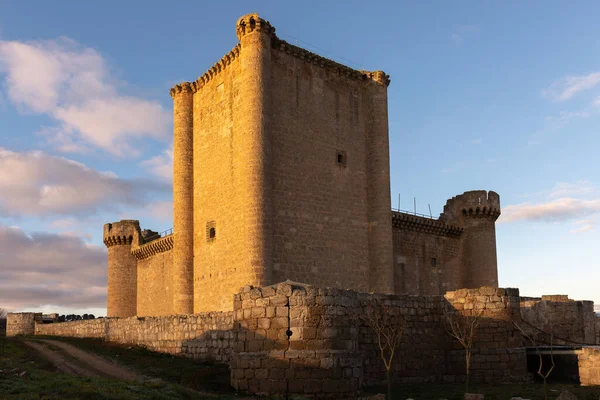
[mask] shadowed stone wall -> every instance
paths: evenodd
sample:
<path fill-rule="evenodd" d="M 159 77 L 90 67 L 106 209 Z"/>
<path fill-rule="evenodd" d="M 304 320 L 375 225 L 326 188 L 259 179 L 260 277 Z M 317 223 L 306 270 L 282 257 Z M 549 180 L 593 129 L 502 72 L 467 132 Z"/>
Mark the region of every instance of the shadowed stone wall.
<path fill-rule="evenodd" d="M 528 335 L 533 336 L 541 343 L 550 344 L 550 340 L 559 345 L 588 344 L 598 344 L 598 318 L 594 311 L 594 303 L 590 301 L 577 301 L 569 299 L 567 295 L 545 295 L 540 298 L 521 297 L 521 313 L 523 321 L 522 327 Z"/>

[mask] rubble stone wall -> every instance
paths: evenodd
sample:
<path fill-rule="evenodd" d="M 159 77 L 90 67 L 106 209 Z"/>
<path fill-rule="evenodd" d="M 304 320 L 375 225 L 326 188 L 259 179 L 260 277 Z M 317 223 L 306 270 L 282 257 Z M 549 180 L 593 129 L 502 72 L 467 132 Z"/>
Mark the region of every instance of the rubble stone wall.
<path fill-rule="evenodd" d="M 6 336 L 27 335 L 33 335 L 35 331 L 35 322 L 41 322 L 42 313 L 10 313 L 7 315 L 6 326 Z"/>
<path fill-rule="evenodd" d="M 592 301 L 577 301 L 570 299 L 565 295 L 545 295 L 540 298 L 531 298 L 525 297 L 521 298 L 521 314 L 523 322 L 522 326 L 526 333 L 540 343 L 550 344 L 550 339 L 555 344 L 563 345 L 582 344 L 598 344 L 597 334 L 598 318 L 595 314 Z"/>
<path fill-rule="evenodd" d="M 271 287 L 255 288 L 247 287 L 234 298 L 236 328 L 238 339 L 232 360 L 232 384 L 236 389 L 256 393 L 284 393 L 287 387 L 291 393 L 308 394 L 319 392 L 333 397 L 354 395 L 361 386 L 379 383 L 385 379 L 385 371 L 374 331 L 363 318 L 378 306 L 387 312 L 404 320 L 405 329 L 392 372 L 396 382 L 459 382 L 465 380 L 464 349 L 446 334 L 444 323 L 447 313 L 477 314 L 482 318 L 476 339 L 472 370 L 473 380 L 492 383 L 528 381 L 525 350 L 520 336 L 512 324 L 513 318 L 520 318 L 518 289 L 499 289 L 488 287 L 450 292 L 445 296 L 423 296 L 368 294 L 332 288 L 323 288 L 292 283 L 284 283 Z"/>
<path fill-rule="evenodd" d="M 35 324 L 35 335 L 45 335 L 88 338 L 99 338 L 119 343 L 137 345 L 156 351 L 173 354 L 178 354 L 188 357 L 207 361 L 228 362 L 231 354 L 234 342 L 233 325 L 233 312 L 213 312 L 209 313 L 155 317 L 106 318 L 49 324 Z"/>

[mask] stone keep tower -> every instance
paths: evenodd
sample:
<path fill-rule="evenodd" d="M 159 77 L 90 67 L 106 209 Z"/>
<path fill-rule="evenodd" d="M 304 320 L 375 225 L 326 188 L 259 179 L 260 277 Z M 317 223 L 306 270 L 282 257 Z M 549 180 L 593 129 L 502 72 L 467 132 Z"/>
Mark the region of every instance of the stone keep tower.
<path fill-rule="evenodd" d="M 364 291 L 393 292 L 393 284 L 387 98 L 388 76 L 382 72 L 357 71 L 280 40 L 271 24 L 253 13 L 238 19 L 235 30 L 240 43 L 196 81 L 179 84 L 170 91 L 174 101 L 174 203 L 175 239 L 173 259 L 175 313 L 231 309 L 233 292 L 245 284 L 266 285 L 288 279 Z"/>
<path fill-rule="evenodd" d="M 467 192 L 449 199 L 444 207 L 443 217 L 446 223 L 463 228 L 460 247 L 460 266 L 459 277 L 460 287 L 470 288 L 482 286 L 498 287 L 495 223 L 501 212 L 499 195 L 492 191 L 478 190 Z"/>

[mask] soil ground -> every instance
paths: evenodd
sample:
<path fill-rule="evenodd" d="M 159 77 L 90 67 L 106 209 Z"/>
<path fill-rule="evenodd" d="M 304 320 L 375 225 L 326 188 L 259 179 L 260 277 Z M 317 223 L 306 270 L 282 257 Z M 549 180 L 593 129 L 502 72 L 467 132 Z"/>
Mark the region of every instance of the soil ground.
<path fill-rule="evenodd" d="M 130 381 L 144 381 L 144 377 L 129 369 L 123 367 L 113 362 L 109 362 L 101 357 L 79 349 L 73 345 L 55 340 L 41 340 L 37 341 L 25 340 L 24 344 L 36 350 L 60 371 L 74 375 L 90 377 L 109 377 Z"/>

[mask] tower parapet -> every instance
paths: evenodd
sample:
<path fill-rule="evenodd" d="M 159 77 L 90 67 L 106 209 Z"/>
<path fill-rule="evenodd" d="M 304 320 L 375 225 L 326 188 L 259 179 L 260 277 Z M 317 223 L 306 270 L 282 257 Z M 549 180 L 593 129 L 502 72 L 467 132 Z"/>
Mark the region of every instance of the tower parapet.
<path fill-rule="evenodd" d="M 120 222 L 108 223 L 104 225 L 103 238 L 104 243 L 108 249 L 108 285 L 107 308 L 107 316 L 112 317 L 126 317 L 135 316 L 137 312 L 137 261 L 131 252 L 132 246 L 137 247 L 141 243 L 142 239 L 139 221 L 135 220 L 121 220 Z"/>
<path fill-rule="evenodd" d="M 477 190 L 467 192 L 449 199 L 444 207 L 444 212 L 440 215 L 440 219 L 447 223 L 463 228 L 463 232 L 461 240 L 461 286 L 467 288 L 486 286 L 498 287 L 495 222 L 501 213 L 500 200 L 499 195 L 493 191 Z"/>
<path fill-rule="evenodd" d="M 241 41 L 243 37 L 247 34 L 252 32 L 257 31 L 265 33 L 269 35 L 274 35 L 275 29 L 270 23 L 270 22 L 259 17 L 259 15 L 255 13 L 251 13 L 240 17 L 236 23 L 236 32 L 237 38 Z"/>

